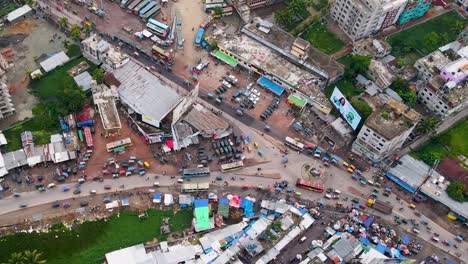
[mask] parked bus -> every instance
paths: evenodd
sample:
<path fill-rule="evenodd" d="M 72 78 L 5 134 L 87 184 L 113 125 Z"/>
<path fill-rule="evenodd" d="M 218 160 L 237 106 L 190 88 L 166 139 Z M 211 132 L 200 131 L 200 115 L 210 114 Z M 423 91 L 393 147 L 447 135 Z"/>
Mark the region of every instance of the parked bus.
<path fill-rule="evenodd" d="M 154 7 L 157 6 L 157 2 L 155 1 L 150 1 L 146 6 L 139 11 L 139 16 L 142 17 L 150 10 Z"/>
<path fill-rule="evenodd" d="M 185 192 L 192 192 L 207 191 L 209 188 L 209 183 L 184 183 L 182 186 L 182 191 Z"/>
<path fill-rule="evenodd" d="M 83 133 L 81 129 L 78 129 L 78 136 L 80 141 L 83 141 L 84 140 Z"/>
<path fill-rule="evenodd" d="M 133 11 L 135 14 L 139 14 L 139 11 L 143 9 L 145 6 L 149 4 L 150 0 L 144 0 L 138 4 L 133 10 Z"/>
<path fill-rule="evenodd" d="M 243 168 L 243 166 L 244 166 L 242 161 L 237 161 L 235 162 L 224 164 L 221 165 L 221 170 L 222 172 L 226 172 L 235 170 Z"/>
<path fill-rule="evenodd" d="M 168 34 L 170 29 L 169 26 L 165 25 L 165 24 L 151 18 L 149 19 L 148 20 L 147 25 L 146 25 L 148 29 L 157 35 L 163 38 L 165 38 Z"/>
<path fill-rule="evenodd" d="M 205 0 L 205 4 L 213 4 L 220 3 L 224 3 L 225 0 Z"/>
<path fill-rule="evenodd" d="M 298 178 L 296 182 L 296 186 L 299 188 L 301 188 L 309 190 L 316 192 L 322 193 L 324 190 L 323 184 L 322 184 L 318 182 L 307 181 L 301 178 Z"/>
<path fill-rule="evenodd" d="M 171 62 L 172 61 L 172 57 L 170 53 L 159 47 L 155 45 L 153 45 L 152 48 L 152 52 L 154 56 L 161 58 L 167 62 Z"/>
<path fill-rule="evenodd" d="M 84 130 L 85 140 L 88 148 L 92 148 L 94 145 L 93 146 L 93 141 L 91 133 L 91 129 L 89 127 L 85 127 Z"/>
<path fill-rule="evenodd" d="M 127 138 L 123 139 L 109 143 L 106 144 L 107 151 L 110 152 L 111 152 L 120 147 L 127 147 L 132 145 L 131 139 L 130 138 Z"/>
<path fill-rule="evenodd" d="M 227 7 L 227 4 L 225 3 L 216 3 L 212 4 L 205 4 L 204 9 L 205 7 L 205 12 L 206 12 L 215 8 L 219 7 L 223 8 Z"/>
<path fill-rule="evenodd" d="M 133 0 L 129 5 L 128 3 L 127 7 L 129 10 L 133 10 L 141 1 L 145 1 L 143 0 Z"/>
<path fill-rule="evenodd" d="M 210 174 L 210 170 L 208 167 L 205 167 L 201 168 L 188 168 L 183 170 L 182 178 L 187 178 L 198 177 L 209 176 Z"/>
<path fill-rule="evenodd" d="M 297 140 L 294 139 L 289 137 L 286 137 L 285 140 L 285 145 L 291 148 L 292 149 L 299 151 L 303 151 L 304 149 L 304 144 L 303 144 Z"/>
<path fill-rule="evenodd" d="M 120 5 L 123 9 L 124 8 L 132 2 L 132 0 L 122 0 Z"/>
<path fill-rule="evenodd" d="M 202 39 L 204 34 L 204 30 L 203 28 L 199 28 L 199 29 L 196 36 L 195 42 L 195 46 L 200 46 L 201 42 Z"/>
<path fill-rule="evenodd" d="M 150 19 L 161 11 L 161 6 L 159 5 L 157 5 L 155 6 L 144 14 L 142 17 L 143 20 L 148 21 L 146 20 Z"/>

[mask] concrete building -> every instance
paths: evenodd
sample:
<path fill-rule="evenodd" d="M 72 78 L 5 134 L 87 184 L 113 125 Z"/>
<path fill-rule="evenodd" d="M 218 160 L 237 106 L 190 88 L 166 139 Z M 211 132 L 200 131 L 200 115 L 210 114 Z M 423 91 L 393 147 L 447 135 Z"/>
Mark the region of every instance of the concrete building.
<path fill-rule="evenodd" d="M 219 50 L 212 55 L 234 67 L 241 67 L 266 78 L 272 83 L 279 86 L 288 93 L 299 93 L 306 99 L 308 103 L 320 111 L 328 114 L 331 110 L 331 104 L 322 91 L 328 82 L 332 82 L 341 76 L 344 72 L 344 66 L 329 56 L 315 49 L 304 40 L 293 36 L 268 22 L 257 19 L 247 25 L 241 30 L 242 35 L 230 35 L 222 34 L 210 36 L 218 40 Z"/>
<path fill-rule="evenodd" d="M 380 161 L 394 154 L 403 144 L 414 129 L 421 117 L 419 113 L 404 104 L 397 101 L 390 97 L 380 109 L 376 109 L 367 119 L 360 131 L 352 146 L 352 152 L 371 161 L 376 162 Z"/>
<path fill-rule="evenodd" d="M 331 15 L 334 21 L 336 21 L 343 31 L 354 41 L 364 38 L 373 34 L 396 23 L 398 18 L 406 6 L 407 0 L 337 0 L 331 10 Z"/>
<path fill-rule="evenodd" d="M 436 50 L 428 55 L 416 61 L 415 68 L 418 70 L 419 76 L 422 80 L 427 81 L 431 80 L 435 76 L 440 74 L 441 70 L 448 64 L 452 61 L 440 51 Z"/>
<path fill-rule="evenodd" d="M 431 5 L 431 0 L 409 0 L 405 8 L 398 19 L 398 23 L 400 24 L 404 24 L 411 20 L 421 17 L 425 14 L 430 7 Z"/>
<path fill-rule="evenodd" d="M 115 69 L 119 68 L 129 61 L 129 58 L 127 54 L 121 52 L 116 48 L 110 44 L 106 41 L 100 38 L 97 34 L 94 34 L 82 41 L 83 52 L 83 56 L 95 64 L 100 66 L 107 71 L 115 70 Z"/>
<path fill-rule="evenodd" d="M 371 60 L 368 71 L 368 75 L 380 88 L 384 89 L 390 86 L 390 85 L 396 77 L 394 73 L 392 71 L 388 66 L 388 65 L 380 61 L 375 60 Z"/>
<path fill-rule="evenodd" d="M 282 2 L 282 0 L 247 0 L 245 1 L 247 5 L 251 10 L 267 6 Z"/>
<path fill-rule="evenodd" d="M 108 135 L 116 133 L 120 135 L 121 123 L 119 113 L 116 106 L 116 101 L 119 97 L 118 96 L 117 87 L 113 86 L 110 88 L 103 84 L 99 85 L 92 85 L 92 89 L 93 101 L 97 107 L 105 133 Z"/>
<path fill-rule="evenodd" d="M 0 120 L 7 117 L 12 115 L 15 111 L 14 105 L 11 98 L 8 87 L 3 81 L 4 80 L 0 80 Z"/>
<path fill-rule="evenodd" d="M 368 56 L 373 57 L 371 58 L 377 59 L 382 58 L 390 54 L 391 50 L 391 46 L 385 41 L 371 38 L 367 38 L 360 41 L 354 43 L 353 48 L 353 54 Z"/>

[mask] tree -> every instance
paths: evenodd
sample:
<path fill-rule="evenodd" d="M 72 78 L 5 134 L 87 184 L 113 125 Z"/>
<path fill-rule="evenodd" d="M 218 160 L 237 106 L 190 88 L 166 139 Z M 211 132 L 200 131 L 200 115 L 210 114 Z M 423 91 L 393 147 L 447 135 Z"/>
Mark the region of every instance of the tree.
<path fill-rule="evenodd" d="M 440 40 L 440 39 L 439 35 L 435 32 L 432 32 L 428 34 L 424 37 L 424 42 L 427 50 L 432 50 L 436 48 L 437 47 Z"/>
<path fill-rule="evenodd" d="M 366 102 L 360 99 L 353 98 L 351 101 L 352 106 L 359 112 L 363 120 L 367 119 L 367 118 L 371 113 L 372 115 L 373 110 Z"/>
<path fill-rule="evenodd" d="M 76 25 L 72 25 L 70 29 L 70 34 L 73 40 L 74 39 L 75 41 L 79 41 L 81 37 L 81 30 L 80 26 L 75 24 Z"/>
<path fill-rule="evenodd" d="M 466 186 L 461 182 L 456 180 L 451 182 L 450 183 L 447 187 L 446 191 L 449 196 L 450 197 L 455 200 L 460 202 L 464 202 L 465 200 L 465 194 Z"/>
<path fill-rule="evenodd" d="M 40 124 L 40 129 L 45 130 L 49 129 L 48 128 L 56 126 L 58 124 L 57 115 L 52 113 L 55 107 L 55 103 L 39 103 L 33 107 L 32 112 L 33 116 L 39 121 L 36 123 Z"/>
<path fill-rule="evenodd" d="M 287 3 L 287 8 L 292 15 L 294 16 L 294 15 L 298 16 L 302 19 L 304 19 L 308 14 L 307 7 L 304 1 L 305 0 L 290 0 L 288 4 Z"/>
<path fill-rule="evenodd" d="M 91 24 L 89 23 L 84 23 L 84 31 L 87 37 L 88 36 L 89 36 L 91 32 Z"/>
<path fill-rule="evenodd" d="M 349 66 L 346 70 L 346 74 L 348 79 L 353 79 L 359 74 L 366 74 L 367 71 L 371 61 L 371 57 L 367 56 L 359 55 L 352 55 L 349 60 Z"/>
<path fill-rule="evenodd" d="M 4 264 L 24 264 L 23 254 L 20 252 L 18 253 L 13 253 L 11 254 L 9 260 Z"/>
<path fill-rule="evenodd" d="M 403 100 L 408 106 L 414 106 L 416 103 L 416 98 L 417 100 L 416 94 L 410 87 L 408 82 L 406 80 L 399 78 L 398 78 L 394 80 L 390 86 L 390 88 L 396 92 Z"/>
<path fill-rule="evenodd" d="M 36 250 L 30 251 L 28 250 L 24 252 L 23 256 L 24 262 L 22 263 L 27 264 L 42 264 L 46 263 L 46 260 L 41 259 L 42 257 L 42 253 Z"/>
<path fill-rule="evenodd" d="M 64 29 L 67 29 L 68 27 L 68 19 L 65 17 L 63 17 L 59 19 L 58 22 L 59 26 Z"/>
<path fill-rule="evenodd" d="M 216 16 L 217 15 L 222 15 L 223 11 L 223 8 L 218 6 L 219 7 L 215 7 L 213 10 Z"/>
<path fill-rule="evenodd" d="M 284 10 L 280 10 L 274 13 L 274 18 L 276 23 L 283 26 L 287 27 L 292 24 L 294 20 L 293 16 L 289 10 L 287 9 L 282 9 Z"/>
<path fill-rule="evenodd" d="M 104 79 L 104 70 L 100 68 L 96 68 L 93 72 L 93 78 L 98 84 L 102 84 Z"/>
<path fill-rule="evenodd" d="M 437 118 L 433 117 L 426 117 L 420 121 L 416 127 L 416 131 L 421 134 L 425 134 L 432 133 L 435 129 L 439 121 Z"/>
<path fill-rule="evenodd" d="M 67 49 L 68 49 L 70 42 L 68 39 L 64 39 L 63 42 L 62 42 L 66 50 Z"/>

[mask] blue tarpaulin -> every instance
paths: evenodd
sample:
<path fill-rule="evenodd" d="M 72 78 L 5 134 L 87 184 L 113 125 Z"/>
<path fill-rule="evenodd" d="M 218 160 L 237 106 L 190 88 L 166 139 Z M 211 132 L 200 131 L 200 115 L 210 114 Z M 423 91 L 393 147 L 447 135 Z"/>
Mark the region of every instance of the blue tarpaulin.
<path fill-rule="evenodd" d="M 371 243 L 370 242 L 367 238 L 363 237 L 362 237 L 358 239 L 360 240 L 359 241 L 366 246 L 367 246 Z"/>
<path fill-rule="evenodd" d="M 161 198 L 161 194 L 158 192 L 157 192 L 153 194 L 153 199 L 160 200 Z"/>
<path fill-rule="evenodd" d="M 402 240 L 403 243 L 408 245 L 411 241 L 409 237 L 408 236 L 404 236 L 403 235 Z"/>
<path fill-rule="evenodd" d="M 398 178 L 394 176 L 390 173 L 386 173 L 386 177 L 393 181 L 397 184 L 404 188 L 406 190 L 411 193 L 415 193 L 416 190 L 410 186 L 406 183 L 402 181 Z"/>
<path fill-rule="evenodd" d="M 373 222 L 375 218 L 372 214 L 371 216 L 370 216 L 365 220 L 363 224 L 365 227 L 369 227 Z"/>
<path fill-rule="evenodd" d="M 386 248 L 387 248 L 385 244 L 379 243 L 375 248 L 376 250 L 383 254 L 385 253 Z"/>
<path fill-rule="evenodd" d="M 244 216 L 248 217 L 252 217 L 254 216 L 253 209 L 253 202 L 250 200 L 243 198 L 241 198 L 242 201 L 240 207 L 243 208 L 244 208 Z"/>
<path fill-rule="evenodd" d="M 209 205 L 208 199 L 196 199 L 198 200 L 194 200 L 194 206 L 195 208 L 204 207 L 208 207 L 208 203 Z"/>
<path fill-rule="evenodd" d="M 219 204 L 229 204 L 229 200 L 226 198 L 223 198 L 219 199 Z"/>
<path fill-rule="evenodd" d="M 303 215 L 307 213 L 307 210 L 306 210 L 302 208 L 297 208 L 298 211 Z"/>
<path fill-rule="evenodd" d="M 269 90 L 273 93 L 279 96 L 284 92 L 285 88 L 278 84 L 265 77 L 261 77 L 257 80 L 257 84 L 258 84 L 262 87 Z"/>

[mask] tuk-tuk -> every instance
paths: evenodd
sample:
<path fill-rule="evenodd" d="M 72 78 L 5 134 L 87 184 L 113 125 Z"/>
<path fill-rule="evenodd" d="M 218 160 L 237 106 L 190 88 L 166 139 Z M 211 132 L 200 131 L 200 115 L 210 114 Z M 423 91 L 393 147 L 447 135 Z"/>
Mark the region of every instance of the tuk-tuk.
<path fill-rule="evenodd" d="M 65 182 L 65 178 L 63 177 L 59 177 L 57 180 L 57 182 Z"/>
<path fill-rule="evenodd" d="M 336 207 L 340 208 L 343 207 L 343 203 L 340 201 L 336 203 Z"/>
<path fill-rule="evenodd" d="M 63 192 L 69 191 L 71 189 L 67 186 L 63 186 L 62 189 Z"/>
<path fill-rule="evenodd" d="M 411 203 L 408 205 L 409 208 L 414 209 L 416 208 L 415 204 Z"/>
<path fill-rule="evenodd" d="M 138 160 L 137 163 L 139 166 L 143 166 L 143 162 L 140 160 Z"/>
<path fill-rule="evenodd" d="M 255 142 L 253 144 L 256 149 L 258 149 L 258 144 L 259 143 Z"/>
<path fill-rule="evenodd" d="M 139 175 L 145 175 L 145 173 L 146 173 L 144 169 L 141 169 L 138 171 Z"/>
<path fill-rule="evenodd" d="M 353 169 L 350 167 L 348 167 L 347 170 L 349 173 L 354 173 L 354 169 Z"/>
<path fill-rule="evenodd" d="M 68 202 L 64 202 L 63 205 L 64 208 L 66 208 L 70 207 L 70 203 Z"/>
<path fill-rule="evenodd" d="M 18 192 L 14 192 L 14 197 L 20 197 L 20 193 Z"/>
<path fill-rule="evenodd" d="M 150 166 L 150 163 L 147 161 L 144 162 L 144 167 L 147 168 L 151 167 Z"/>
<path fill-rule="evenodd" d="M 129 171 L 128 170 L 125 174 L 126 177 L 127 175 L 127 177 L 132 175 L 133 174 Z"/>
<path fill-rule="evenodd" d="M 129 166 L 127 169 L 127 171 L 131 172 L 135 171 L 135 168 L 133 166 Z"/>
<path fill-rule="evenodd" d="M 349 167 L 349 164 L 347 162 L 343 161 L 342 165 L 347 168 Z"/>
<path fill-rule="evenodd" d="M 119 172 L 120 175 L 125 175 L 125 171 L 126 173 L 125 169 L 120 169 Z"/>
<path fill-rule="evenodd" d="M 19 206 L 21 207 L 19 208 L 23 208 L 27 207 L 27 203 L 23 202 L 21 202 Z"/>
<path fill-rule="evenodd" d="M 250 146 L 247 146 L 248 153 L 249 152 L 253 151 L 252 150 Z"/>

